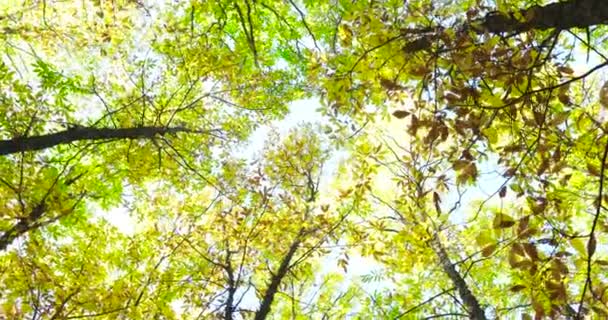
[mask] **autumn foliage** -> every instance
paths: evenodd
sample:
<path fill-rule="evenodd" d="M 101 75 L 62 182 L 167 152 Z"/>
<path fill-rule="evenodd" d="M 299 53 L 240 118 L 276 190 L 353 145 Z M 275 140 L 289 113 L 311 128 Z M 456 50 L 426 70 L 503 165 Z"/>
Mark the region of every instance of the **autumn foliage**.
<path fill-rule="evenodd" d="M 608 157 L 607 6 L 603 0 L 529 1 L 334 0 L 52 1 L 0 1 L 0 288 L 0 319 L 499 319 L 608 319 L 608 232 L 606 176 Z"/>

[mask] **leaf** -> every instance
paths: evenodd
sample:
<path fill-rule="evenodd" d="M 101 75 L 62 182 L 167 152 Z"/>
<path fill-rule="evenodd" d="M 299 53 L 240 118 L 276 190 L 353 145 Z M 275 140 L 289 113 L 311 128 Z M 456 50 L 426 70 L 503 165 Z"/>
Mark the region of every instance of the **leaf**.
<path fill-rule="evenodd" d="M 463 160 L 457 160 L 452 163 L 453 170 L 460 170 L 466 167 L 469 163 L 469 161 Z"/>
<path fill-rule="evenodd" d="M 514 191 L 517 195 L 517 197 L 521 197 L 524 193 L 523 188 L 518 184 L 514 183 L 509 185 L 509 188 Z"/>
<path fill-rule="evenodd" d="M 518 266 L 518 264 L 521 259 L 512 249 L 509 253 L 508 257 L 508 261 L 511 267 L 513 268 L 517 268 Z"/>
<path fill-rule="evenodd" d="M 603 266 L 608 266 L 608 262 L 607 260 L 603 260 L 599 259 L 594 261 L 596 262 L 594 263 L 598 263 L 596 264 Z"/>
<path fill-rule="evenodd" d="M 565 74 L 570 75 L 574 73 L 574 71 L 571 67 L 567 66 L 561 66 L 556 69 L 561 73 Z"/>
<path fill-rule="evenodd" d="M 608 313 L 605 309 L 600 306 L 591 305 L 591 309 L 596 312 L 596 314 L 600 316 L 605 319 L 608 315 Z"/>
<path fill-rule="evenodd" d="M 526 229 L 520 233 L 518 233 L 518 238 L 521 239 L 525 239 L 530 237 L 538 233 L 540 231 L 536 228 L 532 227 Z"/>
<path fill-rule="evenodd" d="M 433 201 L 437 214 L 437 215 L 441 214 L 441 205 L 440 207 L 441 200 L 439 195 L 437 192 L 433 192 Z"/>
<path fill-rule="evenodd" d="M 593 233 L 589 239 L 587 246 L 587 253 L 589 257 L 593 256 L 594 252 L 595 253 L 597 242 L 594 234 Z"/>
<path fill-rule="evenodd" d="M 523 246 L 524 250 L 528 256 L 533 260 L 531 261 L 538 261 L 539 259 L 538 251 L 537 250 L 535 245 L 531 243 L 524 243 Z"/>
<path fill-rule="evenodd" d="M 558 100 L 562 103 L 566 105 L 570 105 L 571 104 L 571 100 L 567 93 L 561 93 L 559 94 L 558 95 Z"/>
<path fill-rule="evenodd" d="M 561 151 L 559 146 L 558 146 L 552 156 L 552 159 L 555 163 L 560 161 L 561 159 Z"/>
<path fill-rule="evenodd" d="M 408 111 L 402 110 L 397 110 L 392 113 L 393 116 L 399 119 L 402 119 L 406 117 L 410 114 Z"/>
<path fill-rule="evenodd" d="M 340 42 L 340 44 L 344 47 L 349 47 L 351 44 L 353 36 L 353 32 L 349 25 L 343 23 L 339 25 L 338 30 L 338 35 Z"/>
<path fill-rule="evenodd" d="M 530 218 L 530 216 L 528 215 L 523 217 L 519 220 L 518 229 L 518 235 L 521 235 L 524 231 L 528 229 Z"/>
<path fill-rule="evenodd" d="M 511 252 L 519 256 L 524 256 L 525 254 L 524 248 L 523 247 L 521 243 L 513 243 L 511 247 Z"/>
<path fill-rule="evenodd" d="M 433 192 L 433 201 L 438 204 L 439 203 L 441 203 L 441 200 L 439 194 L 437 192 Z"/>
<path fill-rule="evenodd" d="M 507 228 L 512 227 L 515 223 L 514 219 L 511 217 L 505 214 L 499 213 L 494 217 L 493 224 L 493 228 L 496 229 Z"/>
<path fill-rule="evenodd" d="M 491 232 L 487 231 L 489 230 L 484 230 L 479 233 L 475 239 L 477 244 L 481 247 L 484 247 L 488 244 L 494 241 L 494 240 L 491 236 Z"/>
<path fill-rule="evenodd" d="M 533 111 L 533 114 L 535 122 L 539 126 L 543 124 L 545 119 L 545 114 L 541 112 L 535 111 Z"/>
<path fill-rule="evenodd" d="M 348 260 L 341 258 L 342 259 L 338 259 L 337 263 L 339 267 L 341 267 L 345 273 L 347 272 L 348 264 Z"/>
<path fill-rule="evenodd" d="M 585 248 L 585 244 L 583 242 L 580 238 L 573 238 L 575 239 L 571 239 L 570 242 L 574 249 L 582 256 L 586 256 L 587 254 L 587 252 Z"/>
<path fill-rule="evenodd" d="M 589 162 L 587 162 L 587 169 L 591 175 L 598 177 L 600 176 L 600 171 L 596 166 Z"/>
<path fill-rule="evenodd" d="M 565 276 L 566 275 L 570 272 L 569 271 L 566 265 L 559 259 L 553 259 L 552 262 L 552 268 L 557 271 L 557 272 L 560 276 L 563 275 Z"/>
<path fill-rule="evenodd" d="M 507 178 L 510 177 L 514 176 L 517 170 L 516 168 L 511 168 L 507 169 L 503 174 L 503 177 Z"/>
<path fill-rule="evenodd" d="M 497 248 L 497 246 L 496 244 L 492 244 L 487 246 L 482 249 L 482 256 L 484 257 L 488 257 L 494 253 Z"/>
<path fill-rule="evenodd" d="M 543 158 L 540 165 L 537 170 L 536 175 L 539 176 L 543 174 L 549 167 L 550 163 L 548 158 Z"/>
<path fill-rule="evenodd" d="M 416 115 L 412 115 L 411 120 L 410 127 L 409 125 L 408 132 L 412 135 L 416 135 L 418 129 L 420 125 L 420 123 Z"/>
<path fill-rule="evenodd" d="M 547 201 L 545 198 L 539 197 L 528 197 L 527 199 L 530 209 L 534 215 L 542 214 L 541 213 L 545 210 L 547 205 Z"/>
<path fill-rule="evenodd" d="M 608 81 L 605 81 L 600 91 L 600 100 L 599 98 L 600 103 L 604 108 L 608 108 Z"/>
<path fill-rule="evenodd" d="M 545 315 L 544 307 L 542 303 L 535 297 L 533 297 L 532 300 L 532 306 L 535 312 L 535 319 L 542 319 Z"/>
<path fill-rule="evenodd" d="M 499 193 L 499 197 L 501 198 L 504 198 L 506 195 L 507 191 L 506 186 L 504 186 L 500 189 Z"/>
<path fill-rule="evenodd" d="M 386 78 L 381 78 L 380 81 L 380 83 L 386 90 L 391 91 L 397 90 L 402 88 L 401 86 L 394 81 Z"/>
<path fill-rule="evenodd" d="M 513 292 L 517 292 L 522 291 L 522 290 L 528 288 L 524 285 L 516 285 L 509 288 L 509 291 Z"/>
<path fill-rule="evenodd" d="M 477 168 L 474 162 L 470 162 L 462 169 L 460 174 L 457 178 L 458 182 L 462 183 L 467 182 L 473 182 L 477 179 L 478 173 Z"/>

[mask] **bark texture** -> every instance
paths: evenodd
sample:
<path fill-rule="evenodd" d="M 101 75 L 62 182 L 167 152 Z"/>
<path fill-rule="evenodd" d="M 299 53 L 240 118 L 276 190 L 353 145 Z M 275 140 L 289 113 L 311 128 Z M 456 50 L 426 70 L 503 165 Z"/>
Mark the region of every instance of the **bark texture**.
<path fill-rule="evenodd" d="M 448 276 L 457 290 L 462 301 L 466 307 L 470 319 L 477 320 L 485 320 L 487 319 L 484 311 L 476 297 L 470 290 L 463 277 L 456 269 L 449 257 L 438 235 L 434 235 L 430 242 L 431 247 L 440 260 L 441 267 Z"/>
<path fill-rule="evenodd" d="M 518 14 L 512 13 L 507 15 L 503 13 L 496 12 L 486 15 L 481 24 L 482 29 L 475 29 L 479 32 L 487 31 L 491 33 L 516 32 L 524 32 L 534 29 L 539 30 L 581 28 L 608 23 L 608 3 L 604 0 L 569 0 L 571 1 L 556 2 L 543 6 L 536 5 L 519 11 Z"/>
<path fill-rule="evenodd" d="M 494 34 L 509 33 L 519 33 L 534 30 L 544 30 L 553 29 L 564 30 L 574 28 L 584 28 L 596 25 L 603 25 L 608 24 L 608 2 L 604 0 L 571 0 L 567 1 L 556 2 L 543 6 L 535 5 L 525 9 L 508 13 L 498 12 L 492 12 L 481 18 L 462 25 L 458 28 L 459 32 L 466 32 L 470 30 L 478 34 L 490 33 Z M 401 31 L 403 35 L 414 39 L 405 44 L 403 51 L 407 53 L 413 53 L 429 49 L 439 39 L 444 27 L 416 29 L 405 29 Z"/>
<path fill-rule="evenodd" d="M 45 135 L 26 137 L 20 137 L 8 140 L 0 140 L 0 155 L 4 155 L 30 151 L 41 150 L 63 144 L 86 140 L 90 141 L 116 139 L 150 139 L 157 135 L 172 134 L 181 132 L 202 133 L 198 131 L 188 129 L 181 127 L 143 127 L 121 128 L 105 128 L 83 127 L 79 127 Z"/>
<path fill-rule="evenodd" d="M 265 292 L 264 297 L 260 306 L 254 317 L 255 320 L 263 320 L 267 317 L 271 310 L 271 306 L 280 284 L 283 279 L 286 275 L 289 270 L 292 259 L 301 242 L 302 231 L 296 238 L 290 247 L 287 253 L 283 259 L 279 268 L 276 273 L 272 276 L 271 281 L 268 287 Z"/>

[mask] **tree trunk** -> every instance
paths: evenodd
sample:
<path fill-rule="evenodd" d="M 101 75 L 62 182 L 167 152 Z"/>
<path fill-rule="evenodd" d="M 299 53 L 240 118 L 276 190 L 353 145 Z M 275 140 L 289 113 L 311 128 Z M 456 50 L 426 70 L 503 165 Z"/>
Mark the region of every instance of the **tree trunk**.
<path fill-rule="evenodd" d="M 473 29 L 480 33 L 486 31 L 493 33 L 514 32 L 524 32 L 534 29 L 538 30 L 557 29 L 584 28 L 595 25 L 608 24 L 608 5 L 605 0 L 569 0 L 571 1 L 556 2 L 543 6 L 536 5 L 520 11 L 516 13 L 507 14 L 496 12 L 486 15 L 481 24 L 483 29 Z M 519 16 L 524 18 L 516 19 Z"/>
<path fill-rule="evenodd" d="M 440 239 L 438 234 L 435 234 L 430 241 L 431 247 L 437 256 L 444 271 L 448 276 L 457 290 L 460 297 L 467 309 L 470 319 L 477 320 L 486 320 L 485 312 L 481 307 L 477 299 L 468 287 L 464 279 L 456 269 L 449 257 Z"/>
<path fill-rule="evenodd" d="M 79 127 L 45 135 L 26 137 L 20 137 L 8 140 L 0 140 L 0 155 L 4 155 L 28 151 L 41 150 L 63 144 L 67 144 L 78 141 L 87 140 L 128 139 L 150 139 L 157 135 L 172 134 L 180 132 L 199 133 L 209 133 L 192 130 L 181 127 L 143 127 L 121 128 L 107 128 Z"/>
<path fill-rule="evenodd" d="M 535 5 L 517 12 L 504 13 L 500 12 L 491 12 L 484 17 L 462 25 L 458 29 L 461 33 L 470 30 L 478 34 L 483 34 L 487 32 L 495 34 L 504 33 L 519 33 L 531 30 L 539 30 L 556 29 L 563 30 L 573 28 L 584 28 L 596 25 L 608 24 L 608 5 L 605 0 L 571 0 L 567 1 L 556 2 L 543 6 Z M 413 53 L 429 49 L 440 37 L 441 27 L 436 28 L 414 29 L 404 29 L 402 33 L 408 38 L 414 37 L 415 39 L 405 44 L 403 51 L 407 53 Z"/>
<path fill-rule="evenodd" d="M 264 320 L 268 315 L 271 309 L 271 305 L 273 301 L 275 295 L 282 280 L 288 272 L 293 257 L 301 242 L 301 237 L 303 233 L 302 230 L 291 245 L 288 252 L 283 259 L 279 268 L 276 273 L 272 276 L 271 281 L 265 293 L 264 297 L 260 306 L 254 317 L 255 320 Z"/>

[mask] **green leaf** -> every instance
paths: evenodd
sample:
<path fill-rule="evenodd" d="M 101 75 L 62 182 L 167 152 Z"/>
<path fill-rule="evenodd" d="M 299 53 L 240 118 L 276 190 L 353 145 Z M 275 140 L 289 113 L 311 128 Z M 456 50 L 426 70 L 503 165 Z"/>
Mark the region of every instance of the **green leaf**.
<path fill-rule="evenodd" d="M 495 215 L 492 225 L 495 229 L 507 228 L 511 227 L 516 224 L 515 223 L 514 219 L 511 217 L 505 214 L 501 213 Z"/>

